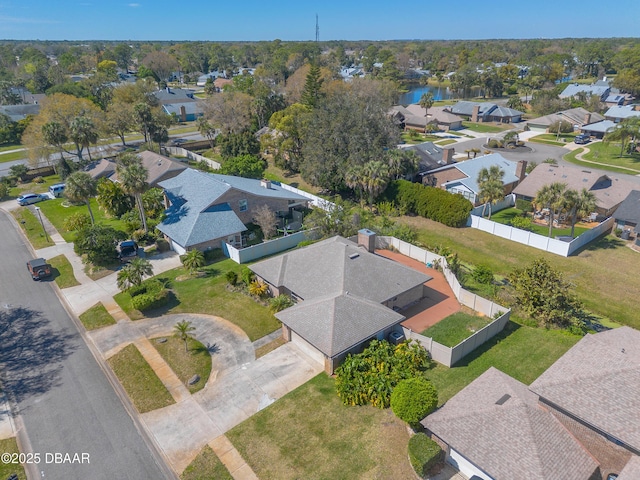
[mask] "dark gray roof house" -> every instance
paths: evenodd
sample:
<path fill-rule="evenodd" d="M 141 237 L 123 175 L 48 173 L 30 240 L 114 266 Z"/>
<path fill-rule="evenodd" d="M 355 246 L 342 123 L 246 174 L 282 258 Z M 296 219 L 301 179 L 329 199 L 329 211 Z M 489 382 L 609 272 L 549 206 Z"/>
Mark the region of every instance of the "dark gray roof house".
<path fill-rule="evenodd" d="M 359 245 L 347 239 L 338 236 L 250 265 L 251 270 L 260 278 L 268 283 L 274 295 L 286 294 L 296 301 L 295 305 L 276 314 L 283 324 L 283 337 L 293 342 L 315 359 L 325 364 L 325 369 L 329 374 L 350 353 L 359 352 L 365 343 L 375 338 L 384 339 L 405 319 L 402 313 L 403 308 L 422 298 L 424 294 L 424 285 L 431 277 L 378 255 L 360 245 L 368 245 L 373 232 L 362 230 L 359 234 Z"/>
<path fill-rule="evenodd" d="M 433 142 L 423 142 L 423 143 L 412 145 L 399 145 L 399 149 L 415 152 L 419 159 L 419 174 L 423 174 L 434 169 L 453 162 L 453 155 L 454 151 L 451 147 L 446 149 L 434 144 Z"/>
<path fill-rule="evenodd" d="M 174 88 L 167 87 L 166 89 L 162 89 L 155 92 L 153 94 L 159 102 L 159 103 L 163 105 L 175 103 L 183 103 L 196 102 L 199 100 L 194 97 L 194 91 L 186 89 Z"/>
<path fill-rule="evenodd" d="M 590 96 L 596 96 L 603 100 L 607 98 L 611 90 L 608 84 L 602 85 L 587 85 L 574 83 L 576 84 L 567 85 L 565 89 L 559 94 L 559 98 L 568 98 L 576 96 L 581 93 Z"/>
<path fill-rule="evenodd" d="M 245 225 L 253 220 L 253 213 L 258 206 L 266 205 L 276 212 L 288 212 L 290 208 L 307 204 L 307 199 L 268 181 L 223 175 L 206 173 L 187 168 L 176 176 L 160 182 L 159 186 L 163 188 L 170 207 L 166 211 L 166 219 L 156 227 L 170 240 L 173 249 L 181 253 L 191 249 L 203 250 L 222 247 L 225 242 L 238 246 L 242 244 L 241 233 L 246 230 Z"/>
<path fill-rule="evenodd" d="M 559 121 L 567 122 L 574 126 L 574 128 L 604 120 L 603 116 L 597 113 L 589 111 L 581 107 L 576 107 L 547 115 L 533 119 L 527 121 L 527 125 L 531 130 L 538 131 L 547 131 L 551 125 Z"/>
<path fill-rule="evenodd" d="M 524 113 L 507 107 L 499 106 L 495 103 L 487 102 L 460 101 L 451 107 L 446 107 L 447 110 L 454 114 L 464 117 L 473 122 L 490 122 L 492 121 L 504 123 L 513 123 L 520 122 Z"/>
<path fill-rule="evenodd" d="M 29 104 L 9 105 L 0 105 L 0 114 L 3 114 L 9 117 L 12 122 L 17 122 L 24 119 L 30 115 L 37 115 L 40 110 L 40 104 L 34 103 Z"/>
<path fill-rule="evenodd" d="M 624 230 L 632 230 L 636 233 L 640 233 L 640 191 L 636 190 L 632 190 L 629 194 L 616 210 L 614 216 L 617 228 Z"/>
<path fill-rule="evenodd" d="M 483 479 L 547 480 L 552 479 L 575 480 L 587 480 L 597 471 L 598 465 L 588 452 L 548 410 L 539 405 L 537 396 L 521 383 L 491 366 L 487 371 L 449 400 L 443 407 L 421 421 L 422 425 L 445 446 L 446 459 L 470 479 L 474 474 Z"/>

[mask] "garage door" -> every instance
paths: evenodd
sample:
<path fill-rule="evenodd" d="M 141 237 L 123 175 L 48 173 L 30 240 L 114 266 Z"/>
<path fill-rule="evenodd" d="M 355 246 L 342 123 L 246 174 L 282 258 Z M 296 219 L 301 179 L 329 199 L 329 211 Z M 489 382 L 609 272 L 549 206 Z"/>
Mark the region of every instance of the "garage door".
<path fill-rule="evenodd" d="M 318 350 L 304 339 L 294 332 L 292 330 L 291 335 L 291 342 L 295 345 L 306 355 L 323 365 L 324 365 L 324 354 Z"/>
<path fill-rule="evenodd" d="M 470 462 L 456 451 L 451 448 L 449 454 L 447 461 L 451 464 L 469 479 L 473 476 L 476 476 L 484 480 L 493 480 L 493 479 Z"/>

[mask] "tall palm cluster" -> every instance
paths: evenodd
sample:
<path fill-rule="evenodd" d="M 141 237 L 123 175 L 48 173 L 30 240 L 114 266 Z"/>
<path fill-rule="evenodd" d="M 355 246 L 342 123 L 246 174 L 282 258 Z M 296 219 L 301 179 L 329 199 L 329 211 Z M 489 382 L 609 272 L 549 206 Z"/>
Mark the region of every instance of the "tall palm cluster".
<path fill-rule="evenodd" d="M 486 207 L 489 206 L 489 213 L 488 218 L 491 219 L 492 206 L 504 198 L 504 189 L 503 178 L 505 173 L 498 165 L 492 165 L 489 169 L 485 168 L 482 168 L 478 175 L 477 181 L 479 188 L 479 200 L 484 203 L 482 215 L 483 217 L 485 215 Z"/>
<path fill-rule="evenodd" d="M 145 233 L 147 233 L 148 229 L 144 206 L 142 198 L 142 194 L 148 189 L 147 179 L 148 173 L 146 169 L 142 164 L 138 156 L 134 154 L 123 154 L 119 159 L 116 167 L 116 171 L 118 176 L 118 181 L 121 185 L 123 190 L 128 194 L 134 197 Z"/>
<path fill-rule="evenodd" d="M 564 213 L 570 217 L 571 221 L 571 236 L 574 237 L 574 231 L 578 218 L 590 214 L 596 207 L 596 198 L 593 193 L 584 188 L 579 192 L 577 190 L 567 189 L 567 184 L 558 182 L 554 182 L 541 188 L 537 193 L 533 203 L 539 209 L 547 208 L 549 211 L 549 237 L 551 237 L 555 218 Z"/>

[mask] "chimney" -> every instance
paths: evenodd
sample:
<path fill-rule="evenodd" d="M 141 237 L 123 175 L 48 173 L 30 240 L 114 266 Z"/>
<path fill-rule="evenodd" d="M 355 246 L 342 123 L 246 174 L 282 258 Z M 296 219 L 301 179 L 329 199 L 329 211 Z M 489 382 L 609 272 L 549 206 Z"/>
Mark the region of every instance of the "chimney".
<path fill-rule="evenodd" d="M 480 106 L 478 105 L 474 105 L 473 108 L 471 118 L 471 122 L 477 123 L 478 122 Z"/>
<path fill-rule="evenodd" d="M 184 105 L 180 106 L 180 114 L 181 120 L 182 122 L 186 122 L 186 109 Z"/>
<path fill-rule="evenodd" d="M 591 113 L 587 112 L 584 116 L 584 120 L 583 125 L 586 125 L 590 123 L 591 117 Z"/>
<path fill-rule="evenodd" d="M 519 182 L 522 182 L 526 176 L 526 172 L 527 162 L 526 160 L 519 160 L 517 164 L 515 175 L 519 178 Z"/>
<path fill-rule="evenodd" d="M 270 180 L 264 179 L 263 178 L 260 182 L 260 186 L 263 188 L 267 189 L 271 189 L 271 184 Z"/>
<path fill-rule="evenodd" d="M 453 163 L 453 156 L 455 152 L 454 148 L 444 148 L 442 154 L 442 162 L 446 165 Z"/>
<path fill-rule="evenodd" d="M 358 245 L 364 247 L 369 252 L 373 253 L 375 250 L 376 239 L 376 235 L 373 231 L 366 229 L 362 229 L 358 231 Z"/>

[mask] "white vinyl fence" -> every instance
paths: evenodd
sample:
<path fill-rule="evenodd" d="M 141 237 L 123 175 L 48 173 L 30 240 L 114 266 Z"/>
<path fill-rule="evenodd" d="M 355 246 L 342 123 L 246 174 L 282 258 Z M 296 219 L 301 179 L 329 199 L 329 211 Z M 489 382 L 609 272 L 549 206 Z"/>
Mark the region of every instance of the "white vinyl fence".
<path fill-rule="evenodd" d="M 275 239 L 269 240 L 259 244 L 245 248 L 239 249 L 227 243 L 223 245 L 223 253 L 228 257 L 237 263 L 242 264 L 287 250 L 293 248 L 303 241 L 316 239 L 317 235 L 315 230 L 305 230 Z"/>
<path fill-rule="evenodd" d="M 210 168 L 215 169 L 220 169 L 221 165 L 217 162 L 208 158 L 203 156 L 180 147 L 163 147 L 163 149 L 171 155 L 175 156 L 184 157 L 197 162 L 204 161 Z"/>
<path fill-rule="evenodd" d="M 310 203 L 314 206 L 322 209 L 328 211 L 336 205 L 330 201 L 307 192 L 283 183 L 275 181 L 271 182 L 278 185 L 282 188 L 300 195 L 310 200 Z"/>
<path fill-rule="evenodd" d="M 510 317 L 510 309 L 504 307 L 464 289 L 455 276 L 449 269 L 445 258 L 416 246 L 393 237 L 381 236 L 376 239 L 376 248 L 387 248 L 392 247 L 404 255 L 428 265 L 440 264 L 446 279 L 458 301 L 462 304 L 490 318 L 495 318 L 495 320 L 454 347 L 447 347 L 436 342 L 432 339 L 419 334 L 408 329 L 404 329 L 405 337 L 417 340 L 426 349 L 430 352 L 432 358 L 438 362 L 449 367 L 453 365 L 465 356 L 503 330 Z"/>

